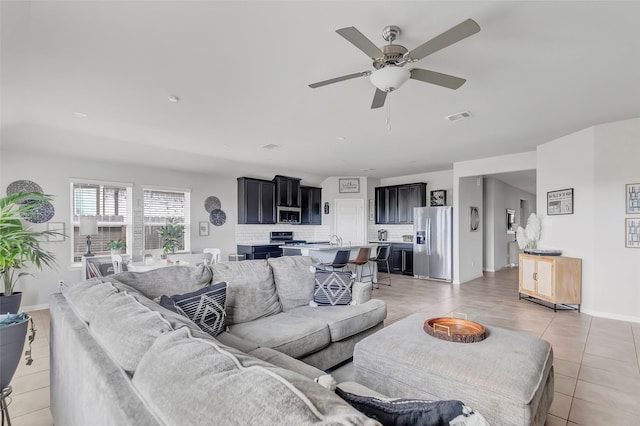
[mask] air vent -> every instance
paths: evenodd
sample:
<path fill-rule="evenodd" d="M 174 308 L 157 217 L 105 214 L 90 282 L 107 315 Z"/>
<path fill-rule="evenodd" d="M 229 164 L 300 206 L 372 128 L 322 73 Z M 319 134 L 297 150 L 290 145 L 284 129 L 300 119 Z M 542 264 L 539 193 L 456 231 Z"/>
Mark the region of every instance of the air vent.
<path fill-rule="evenodd" d="M 262 146 L 263 149 L 267 149 L 270 150 L 280 148 L 280 145 L 272 144 L 267 144 Z"/>
<path fill-rule="evenodd" d="M 464 111 L 462 112 L 450 115 L 446 117 L 449 121 L 453 122 L 463 120 L 471 117 L 474 115 L 470 112 L 468 111 Z"/>

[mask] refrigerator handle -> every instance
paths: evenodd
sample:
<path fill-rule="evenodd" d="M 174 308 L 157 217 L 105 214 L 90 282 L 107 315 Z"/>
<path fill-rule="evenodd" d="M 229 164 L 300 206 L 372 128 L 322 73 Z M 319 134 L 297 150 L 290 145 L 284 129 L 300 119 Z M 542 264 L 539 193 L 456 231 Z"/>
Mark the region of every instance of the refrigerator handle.
<path fill-rule="evenodd" d="M 431 219 L 427 217 L 426 224 L 426 248 L 426 252 L 429 256 L 431 253 L 431 228 L 430 223 Z"/>

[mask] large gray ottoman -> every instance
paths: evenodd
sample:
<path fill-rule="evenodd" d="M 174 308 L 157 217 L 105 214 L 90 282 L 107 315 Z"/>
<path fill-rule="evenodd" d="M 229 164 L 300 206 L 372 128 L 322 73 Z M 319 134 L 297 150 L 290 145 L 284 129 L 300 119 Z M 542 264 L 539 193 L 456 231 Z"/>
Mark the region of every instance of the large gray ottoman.
<path fill-rule="evenodd" d="M 423 329 L 423 324 L 428 318 L 423 314 L 414 314 L 365 338 L 355 345 L 353 361 L 356 373 L 356 381 L 390 397 L 404 397 L 442 400 L 447 399 L 460 400 L 483 415 L 492 426 L 503 425 L 544 425 L 548 410 L 553 398 L 553 353 L 549 343 L 530 334 L 493 327 L 486 327 L 487 335 L 484 341 L 473 343 L 458 343 L 445 341 L 428 335 Z"/>

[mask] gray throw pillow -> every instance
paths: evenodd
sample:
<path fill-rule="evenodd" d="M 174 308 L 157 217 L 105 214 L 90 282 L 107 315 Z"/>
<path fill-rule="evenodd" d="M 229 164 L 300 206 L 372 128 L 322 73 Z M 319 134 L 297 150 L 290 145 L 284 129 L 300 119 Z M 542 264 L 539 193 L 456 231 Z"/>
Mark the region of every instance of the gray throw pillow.
<path fill-rule="evenodd" d="M 174 295 L 169 297 L 164 295 L 160 298 L 159 304 L 166 308 L 179 313 L 190 319 L 200 327 L 205 332 L 214 337 L 225 331 L 225 305 L 227 284 L 224 282 L 220 282 L 193 292 L 180 295 Z"/>
<path fill-rule="evenodd" d="M 352 272 L 333 271 L 317 270 L 315 274 L 315 280 L 313 300 L 310 304 L 312 306 L 324 306 L 349 305 L 352 300 L 351 288 L 354 280 Z"/>

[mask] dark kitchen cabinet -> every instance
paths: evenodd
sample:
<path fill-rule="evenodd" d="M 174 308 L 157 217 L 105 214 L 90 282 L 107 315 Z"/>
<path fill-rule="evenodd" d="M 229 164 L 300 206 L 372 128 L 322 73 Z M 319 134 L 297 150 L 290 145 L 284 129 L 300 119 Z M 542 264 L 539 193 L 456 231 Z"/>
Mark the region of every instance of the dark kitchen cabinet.
<path fill-rule="evenodd" d="M 413 184 L 400 185 L 381 187 L 375 187 L 376 224 L 408 224 L 413 223 L 413 208 L 426 206 L 426 183 L 415 183 Z"/>
<path fill-rule="evenodd" d="M 407 275 L 413 275 L 413 244 L 393 243 L 391 246 L 390 261 L 391 273 Z"/>
<path fill-rule="evenodd" d="M 274 198 L 275 200 L 275 186 L 274 182 L 250 178 L 242 177 L 238 179 L 238 224 L 275 224 L 276 220 Z"/>
<path fill-rule="evenodd" d="M 321 208 L 322 204 L 321 193 L 321 188 L 305 186 L 300 186 L 301 200 L 301 224 L 312 225 L 322 225 L 321 214 Z"/>
<path fill-rule="evenodd" d="M 300 179 L 277 175 L 273 178 L 276 188 L 276 207 L 290 207 L 301 208 L 301 190 Z"/>
<path fill-rule="evenodd" d="M 276 257 L 281 257 L 284 251 L 277 245 L 237 245 L 237 254 L 244 254 L 246 260 L 265 259 Z"/>

